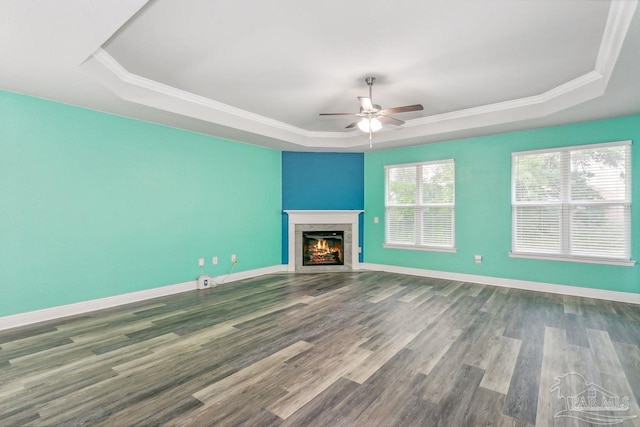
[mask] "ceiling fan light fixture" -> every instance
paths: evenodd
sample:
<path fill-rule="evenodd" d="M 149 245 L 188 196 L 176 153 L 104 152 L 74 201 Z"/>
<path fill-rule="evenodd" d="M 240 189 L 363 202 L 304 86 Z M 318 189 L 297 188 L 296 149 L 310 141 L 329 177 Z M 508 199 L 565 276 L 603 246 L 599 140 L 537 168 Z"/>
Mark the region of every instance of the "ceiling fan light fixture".
<path fill-rule="evenodd" d="M 383 128 L 383 123 L 398 126 L 404 124 L 405 122 L 388 115 L 390 114 L 403 113 L 424 110 L 421 104 L 408 105 L 399 107 L 383 109 L 380 105 L 372 103 L 372 87 L 376 77 L 367 77 L 365 80 L 369 88 L 369 97 L 358 97 L 360 108 L 358 113 L 320 113 L 320 116 L 358 116 L 360 118 L 347 125 L 345 129 L 351 130 L 357 126 L 361 131 L 368 134 L 370 148 L 372 145 L 372 134 Z"/>
<path fill-rule="evenodd" d="M 367 133 L 372 132 L 376 132 L 382 128 L 382 124 L 379 119 L 375 117 L 369 118 L 364 117 L 360 120 L 357 125 L 360 130 Z"/>

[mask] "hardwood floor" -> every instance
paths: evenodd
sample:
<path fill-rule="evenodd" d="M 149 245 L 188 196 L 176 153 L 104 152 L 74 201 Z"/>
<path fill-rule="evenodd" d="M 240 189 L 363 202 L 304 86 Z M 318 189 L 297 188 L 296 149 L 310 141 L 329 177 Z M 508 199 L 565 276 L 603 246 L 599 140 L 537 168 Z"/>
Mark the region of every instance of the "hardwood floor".
<path fill-rule="evenodd" d="M 0 333 L 0 425 L 88 425 L 95 426 L 156 425 L 393 426 L 502 426 L 584 426 L 603 422 L 623 426 L 640 425 L 640 307 L 627 304 L 376 272 L 354 272 L 299 275 L 289 274 L 265 276 L 212 289 L 181 294 Z"/>

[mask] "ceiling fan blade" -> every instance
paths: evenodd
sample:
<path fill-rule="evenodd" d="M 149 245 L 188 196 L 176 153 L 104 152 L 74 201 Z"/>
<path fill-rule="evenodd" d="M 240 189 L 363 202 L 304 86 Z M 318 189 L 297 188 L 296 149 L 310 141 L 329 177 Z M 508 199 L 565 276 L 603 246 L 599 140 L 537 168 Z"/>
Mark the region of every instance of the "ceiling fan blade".
<path fill-rule="evenodd" d="M 341 116 L 348 115 L 352 116 L 359 115 L 359 113 L 321 113 L 318 115 L 323 116 Z"/>
<path fill-rule="evenodd" d="M 399 107 L 390 108 L 380 111 L 380 113 L 385 114 L 393 114 L 409 112 L 415 111 L 419 111 L 423 110 L 423 106 L 420 104 L 414 104 L 416 105 L 411 105 Z"/>
<path fill-rule="evenodd" d="M 361 106 L 364 111 L 373 111 L 374 107 L 370 98 L 366 97 L 358 97 L 359 103 L 360 101 Z"/>
<path fill-rule="evenodd" d="M 381 115 L 377 117 L 380 122 L 384 124 L 389 124 L 398 126 L 404 124 L 405 122 L 401 120 L 388 116 L 385 115 Z"/>
<path fill-rule="evenodd" d="M 345 127 L 347 128 L 344 129 L 349 129 L 353 128 L 357 126 L 360 120 L 358 120 L 352 123 Z"/>

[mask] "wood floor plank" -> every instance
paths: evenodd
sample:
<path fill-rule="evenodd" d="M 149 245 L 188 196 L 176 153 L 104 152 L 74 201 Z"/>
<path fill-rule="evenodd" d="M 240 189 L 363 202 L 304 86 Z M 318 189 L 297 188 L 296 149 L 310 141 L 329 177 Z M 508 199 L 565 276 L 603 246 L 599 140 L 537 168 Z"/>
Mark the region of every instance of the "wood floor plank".
<path fill-rule="evenodd" d="M 52 322 L 48 322 L 20 327 L 8 330 L 0 331 L 0 349 L 4 348 L 4 344 L 10 342 L 24 339 L 30 337 L 37 337 L 52 332 L 56 332 L 57 330 L 56 326 L 58 322 Z"/>
<path fill-rule="evenodd" d="M 342 378 L 340 378 L 321 393 L 314 399 L 310 401 L 289 417 L 283 421 L 282 426 L 309 426 L 322 425 L 327 426 L 342 425 L 346 425 L 346 419 L 335 411 L 335 407 L 347 397 L 351 393 L 359 387 L 358 383 Z"/>
<path fill-rule="evenodd" d="M 469 418 L 472 403 L 481 381 L 484 374 L 483 370 L 467 365 L 462 365 L 461 369 L 457 371 L 455 376 L 449 393 L 441 399 L 440 405 L 440 410 L 436 417 L 439 425 L 463 425 L 465 419 Z"/>
<path fill-rule="evenodd" d="M 414 399 L 413 391 L 416 385 L 424 381 L 424 375 L 415 375 L 410 369 L 406 369 L 415 352 L 403 349 L 369 379 L 355 392 L 347 399 L 343 401 L 338 409 L 345 417 L 355 425 L 361 426 L 372 425 L 380 425 L 386 422 L 393 426 L 396 417 L 402 409 L 407 408 L 406 404 L 410 401 L 414 404 L 423 399 Z"/>
<path fill-rule="evenodd" d="M 478 340 L 478 344 L 470 348 L 464 357 L 463 362 L 468 365 L 477 367 L 481 369 L 486 370 L 494 360 L 493 359 L 498 352 L 499 344 L 503 337 L 504 327 L 498 326 L 494 323 L 490 323 Z"/>
<path fill-rule="evenodd" d="M 452 281 L 440 289 L 435 291 L 436 294 L 442 296 L 448 297 L 450 296 L 456 291 L 462 287 L 464 283 L 462 282 Z"/>
<path fill-rule="evenodd" d="M 468 297 L 477 298 L 480 294 L 480 293 L 486 289 L 486 287 L 482 285 L 479 285 L 471 283 L 466 283 L 466 282 L 461 284 L 461 286 L 464 290 L 463 295 Z"/>
<path fill-rule="evenodd" d="M 53 425 L 69 423 L 73 418 L 81 418 L 90 413 L 92 424 L 106 419 L 133 405 L 137 405 L 161 394 L 172 388 L 176 396 L 178 391 L 182 385 L 189 382 L 217 369 L 224 369 L 223 373 L 216 378 L 225 377 L 234 369 L 227 367 L 217 367 L 211 364 L 207 364 L 207 355 L 204 351 L 197 354 L 181 355 L 182 359 L 176 357 L 171 361 L 148 370 L 140 370 L 118 375 L 88 386 L 50 401 L 38 407 L 39 414 Z M 179 375 L 178 366 L 188 371 L 189 375 Z M 124 388 L 128 399 L 118 399 L 122 395 Z M 147 379 L 150 375 L 155 379 L 152 383 Z"/>
<path fill-rule="evenodd" d="M 372 295 L 368 301 L 372 303 L 378 303 L 388 298 L 405 289 L 405 286 L 394 285 L 396 286 L 391 286 L 387 288 L 371 293 Z"/>
<path fill-rule="evenodd" d="M 465 365 L 462 361 L 471 348 L 476 344 L 489 324 L 489 318 L 483 313 L 478 313 L 479 319 L 462 332 L 442 358 L 438 362 L 429 373 L 426 378 L 426 386 L 421 392 L 423 399 L 429 400 L 435 403 L 439 404 L 442 399 L 452 393 L 452 388 L 455 383 L 455 379 L 458 372 Z"/>
<path fill-rule="evenodd" d="M 565 314 L 571 314 L 580 315 L 582 314 L 580 306 L 580 298 L 575 296 L 565 295 L 562 296 L 564 309 Z"/>
<path fill-rule="evenodd" d="M 570 372 L 565 359 L 567 353 L 566 330 L 548 327 L 545 328 L 543 356 L 538 394 L 536 421 L 536 426 L 546 426 L 553 425 L 556 420 L 554 416 L 562 409 L 559 405 L 558 400 L 557 393 L 551 391 L 553 384 L 557 382 L 556 378 L 566 373 Z"/>
<path fill-rule="evenodd" d="M 516 318 L 513 314 L 510 318 L 511 324 L 517 325 L 516 329 L 512 330 L 512 336 L 508 335 L 509 324 L 505 330 L 505 336 L 521 340 L 522 343 L 505 402 L 505 414 L 524 422 L 535 425 L 536 421 L 537 404 L 543 355 L 545 325 L 552 317 L 551 313 L 558 315 L 558 306 L 553 308 L 554 303 L 543 294 L 534 294 L 519 292 L 514 295 L 522 295 L 523 297 L 518 305 L 522 314 Z"/>
<path fill-rule="evenodd" d="M 245 389 L 253 383 L 269 375 L 271 370 L 283 363 L 288 359 L 293 357 L 300 353 L 309 349 L 312 345 L 303 341 L 300 341 L 272 355 L 265 358 L 259 362 L 228 377 L 223 380 L 202 389 L 194 393 L 194 397 L 206 404 L 214 402 L 222 396 L 233 391 L 233 389 Z"/>
<path fill-rule="evenodd" d="M 361 384 L 365 381 L 383 365 L 394 356 L 403 348 L 415 338 L 417 334 L 411 333 L 400 332 L 382 346 L 371 353 L 360 363 L 345 372 L 342 376 L 346 378 Z"/>
<path fill-rule="evenodd" d="M 500 336 L 496 345 L 490 351 L 488 359 L 489 361 L 485 369 L 485 373 L 480 384 L 481 387 L 506 395 L 508 392 L 518 356 L 521 348 L 521 341 L 506 337 Z"/>
<path fill-rule="evenodd" d="M 505 398 L 504 394 L 489 390 L 480 386 L 475 392 L 473 400 L 470 405 L 465 418 L 461 425 L 468 426 L 516 426 L 529 427 L 530 424 L 518 421 L 502 413 L 505 402 Z"/>
<path fill-rule="evenodd" d="M 634 396 L 633 389 L 628 381 L 621 363 L 614 346 L 607 332 L 589 329 L 587 333 L 592 351 L 591 352 L 600 375 L 597 384 L 607 390 L 608 390 L 621 397 L 627 397 L 629 401 L 629 409 L 625 415 L 640 417 L 640 406 L 638 402 L 638 397 Z"/>
<path fill-rule="evenodd" d="M 36 353 L 45 353 L 47 350 L 54 349 L 65 346 L 74 342 L 70 338 L 60 337 L 53 337 L 53 339 L 44 338 L 36 342 L 23 344 L 21 341 L 15 341 L 5 344 L 6 347 L 0 353 L 0 361 L 15 361 L 21 358 L 31 358 Z M 30 337 L 28 340 L 33 341 Z"/>
<path fill-rule="evenodd" d="M 225 378 L 237 371 L 228 365 L 208 368 L 200 374 L 187 381 L 153 395 L 133 405 L 128 406 L 112 414 L 103 423 L 105 427 L 116 425 L 157 425 L 169 422 L 204 405 L 201 401 L 193 397 L 193 393 L 207 385 Z"/>
<path fill-rule="evenodd" d="M 296 382 L 285 387 L 288 393 L 277 400 L 267 407 L 271 412 L 285 419 L 319 395 L 330 386 L 352 369 L 360 364 L 370 355 L 369 351 L 361 349 L 356 346 L 353 346 L 341 355 L 329 361 L 326 358 L 323 363 L 319 363 L 318 370 L 323 373 L 319 375 L 295 375 Z"/>
<path fill-rule="evenodd" d="M 39 421 L 40 417 L 38 411 L 32 406 L 25 408 L 21 408 L 18 410 L 7 413 L 3 413 L 0 418 L 0 422 L 4 425 L 9 426 L 36 425 L 41 425 Z"/>
<path fill-rule="evenodd" d="M 567 339 L 569 344 L 586 347 L 589 347 L 589 343 L 586 331 L 586 327 L 582 316 L 574 314 L 567 314 L 563 320 L 563 325 L 567 332 Z"/>
<path fill-rule="evenodd" d="M 429 375 L 434 367 L 437 365 L 463 333 L 463 330 L 459 329 L 452 330 L 447 327 L 432 327 L 423 332 L 411 342 L 407 347 L 420 353 L 420 357 L 412 366 L 416 371 L 425 375 Z"/>
<path fill-rule="evenodd" d="M 412 302 L 417 298 L 422 296 L 426 293 L 430 292 L 430 288 L 426 287 L 420 287 L 415 289 L 403 296 L 399 298 L 398 297 L 398 301 L 403 302 Z"/>
<path fill-rule="evenodd" d="M 623 369 L 628 382 L 632 389 L 632 396 L 640 396 L 640 349 L 634 345 L 619 343 L 613 343 L 617 355 Z"/>
<path fill-rule="evenodd" d="M 414 385 L 423 383 L 425 375 L 421 374 L 416 374 L 410 369 L 410 365 L 419 353 L 405 348 L 401 350 L 360 386 L 342 400 L 335 406 L 334 411 L 340 415 L 351 423 L 355 423 L 358 418 L 384 393 L 396 391 L 398 395 L 405 396 L 408 391 L 413 396 Z M 405 393 L 399 391 L 401 388 Z M 382 418 L 380 422 L 385 421 Z"/>
<path fill-rule="evenodd" d="M 399 372 L 393 382 L 393 387 L 386 388 L 381 390 L 377 398 L 371 402 L 368 406 L 355 420 L 354 425 L 359 426 L 399 425 L 400 419 L 404 410 L 413 410 L 416 405 L 421 405 L 424 400 L 411 394 L 413 381 L 413 377 L 408 371 L 403 372 Z M 408 400 L 406 396 L 410 396 Z"/>
<path fill-rule="evenodd" d="M 588 381 L 630 399 L 629 416 L 640 416 L 640 309 L 637 305 L 389 273 L 361 272 L 268 275 L 200 291 L 187 292 L 22 328 L 0 332 L 0 425 L 55 425 L 280 426 L 405 426 L 442 425 L 481 426 L 585 425 L 581 420 L 555 417 L 565 402 L 552 388 L 557 377 L 567 378 L 566 386 L 578 387 Z M 637 425 L 637 417 L 619 425 Z"/>
<path fill-rule="evenodd" d="M 505 307 L 508 298 L 509 288 L 494 288 L 490 296 L 483 304 L 480 310 L 496 315 Z"/>
<path fill-rule="evenodd" d="M 430 290 L 428 291 L 423 293 L 408 303 L 412 308 L 417 308 L 415 309 L 426 307 L 428 303 L 431 299 L 435 298 L 437 296 Z"/>

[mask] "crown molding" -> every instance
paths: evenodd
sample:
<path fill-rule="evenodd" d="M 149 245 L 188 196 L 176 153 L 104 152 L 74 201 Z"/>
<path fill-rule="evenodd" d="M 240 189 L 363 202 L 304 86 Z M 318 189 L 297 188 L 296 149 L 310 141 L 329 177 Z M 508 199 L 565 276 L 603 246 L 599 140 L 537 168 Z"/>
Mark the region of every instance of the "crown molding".
<path fill-rule="evenodd" d="M 595 71 L 603 75 L 607 83 L 612 73 L 619 54 L 636 9 L 638 0 L 630 1 L 612 1 L 597 58 L 596 60 Z"/>
<path fill-rule="evenodd" d="M 596 61 L 593 70 L 537 95 L 409 120 L 401 128 L 376 132 L 376 142 L 388 142 L 458 131 L 543 117 L 588 101 L 604 94 L 637 6 L 638 0 L 628 1 L 612 1 Z M 117 96 L 125 100 L 219 125 L 283 141 L 307 148 L 319 147 L 348 149 L 365 145 L 359 131 L 323 132 L 311 131 L 244 110 L 131 73 L 103 49 L 99 48 L 80 67 L 100 81 Z"/>

